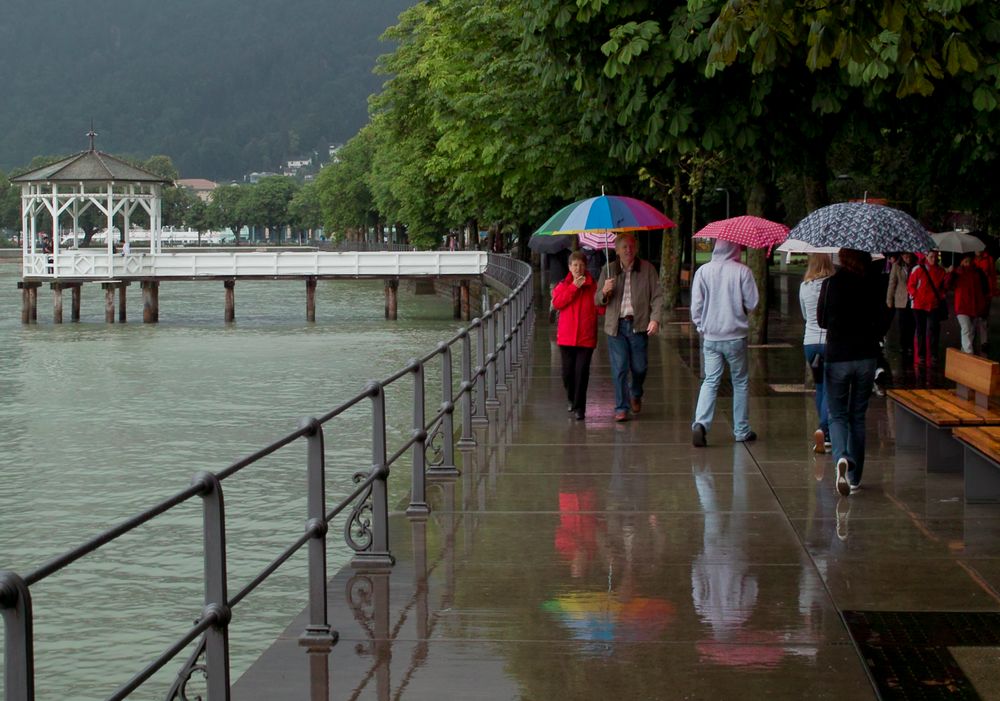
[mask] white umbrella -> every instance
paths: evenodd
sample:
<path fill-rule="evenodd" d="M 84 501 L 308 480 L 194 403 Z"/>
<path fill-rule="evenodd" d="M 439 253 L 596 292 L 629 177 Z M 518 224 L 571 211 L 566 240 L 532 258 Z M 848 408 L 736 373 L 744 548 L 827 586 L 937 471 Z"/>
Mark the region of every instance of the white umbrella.
<path fill-rule="evenodd" d="M 779 245 L 776 250 L 785 254 L 785 263 L 788 263 L 792 254 L 801 254 L 822 253 L 831 254 L 834 258 L 834 263 L 838 262 L 837 254 L 839 253 L 841 247 L 818 247 L 803 241 L 789 238 Z M 876 260 L 884 258 L 884 256 L 876 253 L 872 255 L 872 259 Z"/>
<path fill-rule="evenodd" d="M 985 243 L 978 238 L 962 231 L 958 230 L 932 234 L 931 237 L 935 242 L 937 250 L 955 253 L 960 253 L 977 252 L 985 249 Z"/>

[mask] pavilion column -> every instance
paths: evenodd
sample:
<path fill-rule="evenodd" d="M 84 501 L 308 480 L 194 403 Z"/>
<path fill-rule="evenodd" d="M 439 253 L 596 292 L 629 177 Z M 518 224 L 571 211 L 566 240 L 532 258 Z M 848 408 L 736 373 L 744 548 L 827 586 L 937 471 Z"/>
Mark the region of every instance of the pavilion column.
<path fill-rule="evenodd" d="M 224 280 L 225 294 L 225 322 L 229 323 L 235 321 L 235 280 Z"/>
<path fill-rule="evenodd" d="M 306 318 L 307 322 L 315 322 L 315 314 L 316 310 L 315 303 L 315 294 L 317 282 L 316 277 L 312 276 L 306 277 Z"/>
<path fill-rule="evenodd" d="M 105 292 L 105 322 L 111 324 L 115 323 L 115 295 L 116 283 L 102 283 L 102 287 Z"/>
<path fill-rule="evenodd" d="M 81 302 L 81 297 L 82 283 L 74 283 L 70 285 L 71 289 L 71 322 L 80 322 Z"/>
<path fill-rule="evenodd" d="M 460 309 L 461 319 L 465 321 L 471 321 L 470 291 L 470 283 L 467 279 L 460 282 Z"/>
<path fill-rule="evenodd" d="M 63 290 L 64 286 L 60 283 L 51 283 L 50 286 L 53 292 L 53 323 L 60 324 L 63 322 Z"/>
<path fill-rule="evenodd" d="M 453 319 L 461 319 L 461 299 L 460 286 L 452 284 L 451 288 L 453 307 Z"/>
<path fill-rule="evenodd" d="M 141 286 L 143 297 L 143 323 L 158 323 L 158 296 L 159 282 L 152 280 L 145 280 L 141 282 Z"/>
<path fill-rule="evenodd" d="M 398 312 L 398 290 L 399 282 L 398 278 L 390 278 L 385 280 L 385 318 L 388 320 L 396 320 Z"/>

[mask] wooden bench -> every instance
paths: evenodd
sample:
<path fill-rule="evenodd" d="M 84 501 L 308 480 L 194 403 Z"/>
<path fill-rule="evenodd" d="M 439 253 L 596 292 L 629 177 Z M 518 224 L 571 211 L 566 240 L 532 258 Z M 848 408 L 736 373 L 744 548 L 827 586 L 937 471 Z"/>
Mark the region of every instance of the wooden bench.
<path fill-rule="evenodd" d="M 891 389 L 887 394 L 895 403 L 895 429 L 897 446 L 924 448 L 927 471 L 933 472 L 961 472 L 964 457 L 963 446 L 951 436 L 954 429 L 966 427 L 1000 426 L 1000 412 L 991 407 L 991 399 L 1000 395 L 1000 363 L 978 356 L 964 353 L 954 348 L 947 348 L 945 376 L 957 384 L 954 391 L 942 389 Z"/>
<path fill-rule="evenodd" d="M 965 500 L 971 503 L 1000 503 L 1000 426 L 980 426 L 978 427 L 963 427 L 954 429 L 953 435 L 964 447 L 964 466 Z"/>

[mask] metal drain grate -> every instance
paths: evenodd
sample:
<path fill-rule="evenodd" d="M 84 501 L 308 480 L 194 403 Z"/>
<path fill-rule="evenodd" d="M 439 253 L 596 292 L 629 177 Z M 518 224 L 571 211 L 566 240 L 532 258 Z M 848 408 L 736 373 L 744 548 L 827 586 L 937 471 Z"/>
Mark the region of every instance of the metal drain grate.
<path fill-rule="evenodd" d="M 844 615 L 852 636 L 861 651 L 883 699 L 964 699 L 977 700 L 981 698 L 973 685 L 949 651 L 949 647 L 1000 646 L 1000 613 L 904 612 L 844 611 Z"/>

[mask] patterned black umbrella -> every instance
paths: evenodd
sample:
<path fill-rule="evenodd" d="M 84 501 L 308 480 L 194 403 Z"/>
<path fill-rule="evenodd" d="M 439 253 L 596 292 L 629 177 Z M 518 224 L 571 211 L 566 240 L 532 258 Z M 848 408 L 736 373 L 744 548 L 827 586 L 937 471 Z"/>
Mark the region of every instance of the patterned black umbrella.
<path fill-rule="evenodd" d="M 935 242 L 923 226 L 909 214 L 893 208 L 877 204 L 858 202 L 847 202 L 830 205 L 816 210 L 803 219 L 789 234 L 789 239 L 799 240 L 818 247 L 850 248 L 871 253 L 891 251 L 928 251 L 935 248 Z"/>

